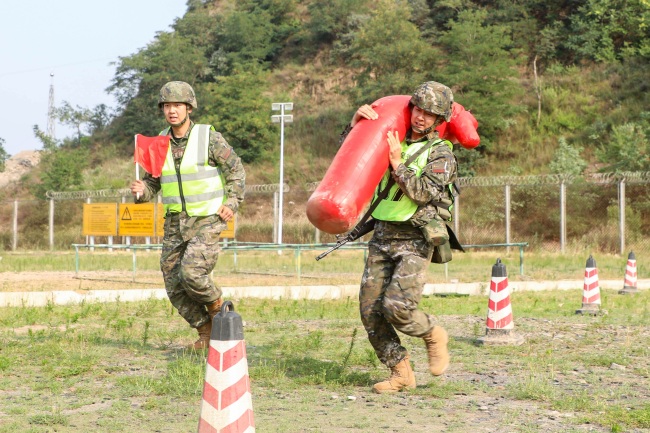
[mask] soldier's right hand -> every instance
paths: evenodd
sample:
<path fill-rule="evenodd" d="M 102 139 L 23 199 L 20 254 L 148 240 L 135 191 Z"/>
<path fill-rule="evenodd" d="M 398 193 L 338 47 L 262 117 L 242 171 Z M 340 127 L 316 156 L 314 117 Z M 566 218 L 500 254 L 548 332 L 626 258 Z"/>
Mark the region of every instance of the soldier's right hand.
<path fill-rule="evenodd" d="M 353 117 L 350 123 L 351 126 L 354 126 L 357 122 L 363 118 L 371 120 L 374 120 L 378 118 L 378 115 L 371 105 L 365 104 L 358 108 Z"/>
<path fill-rule="evenodd" d="M 143 181 L 139 180 L 136 180 L 131 183 L 130 188 L 131 191 L 134 196 L 140 196 L 144 193 L 145 187 L 145 185 Z"/>

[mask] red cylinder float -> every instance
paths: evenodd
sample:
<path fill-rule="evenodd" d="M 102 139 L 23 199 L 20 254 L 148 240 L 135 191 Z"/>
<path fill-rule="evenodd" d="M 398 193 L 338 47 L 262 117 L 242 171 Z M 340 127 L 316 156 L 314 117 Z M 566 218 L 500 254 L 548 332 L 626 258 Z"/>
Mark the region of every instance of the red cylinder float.
<path fill-rule="evenodd" d="M 314 226 L 327 233 L 338 234 L 349 231 L 354 225 L 361 212 L 371 199 L 375 189 L 388 167 L 388 156 L 387 133 L 396 129 L 401 141 L 404 137 L 410 125 L 409 95 L 396 95 L 378 99 L 371 105 L 379 116 L 376 120 L 361 119 L 354 127 L 344 141 L 319 185 L 309 199 L 306 206 L 307 217 Z"/>
<path fill-rule="evenodd" d="M 480 144 L 480 138 L 477 132 L 478 123 L 474 116 L 461 105 L 454 102 L 452 106 L 452 114 L 447 127 L 448 135 L 453 137 L 465 148 L 470 149 L 474 148 Z M 440 133 L 441 138 L 449 139 L 451 142 L 457 142 L 441 134 Z"/>
<path fill-rule="evenodd" d="M 387 132 L 396 130 L 401 141 L 410 127 L 411 112 L 409 105 L 411 95 L 394 95 L 378 99 L 371 105 L 378 115 L 376 120 L 361 119 L 345 139 L 320 183 L 307 202 L 306 211 L 309 221 L 321 231 L 332 234 L 345 233 L 353 228 L 362 212 L 372 199 L 375 189 L 388 167 L 388 155 Z M 473 116 L 459 104 L 454 103 L 450 123 L 444 122 L 436 128 L 440 137 L 460 144 L 468 148 L 476 147 L 480 141 L 476 132 L 477 123 Z M 454 122 L 462 119 L 462 126 L 454 128 Z"/>

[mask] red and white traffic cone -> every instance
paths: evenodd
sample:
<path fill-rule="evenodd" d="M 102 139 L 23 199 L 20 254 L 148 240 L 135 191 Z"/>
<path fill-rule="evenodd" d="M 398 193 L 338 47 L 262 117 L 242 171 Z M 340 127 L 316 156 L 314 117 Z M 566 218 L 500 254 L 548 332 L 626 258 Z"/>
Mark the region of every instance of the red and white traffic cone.
<path fill-rule="evenodd" d="M 243 339 L 243 322 L 241 316 L 234 312 L 232 301 L 225 301 L 220 312 L 214 317 L 209 350 L 208 354 L 201 410 L 198 428 L 198 433 L 255 433 L 255 428 L 245 343 Z"/>
<path fill-rule="evenodd" d="M 618 292 L 620 294 L 633 294 L 638 292 L 637 285 L 637 281 L 636 258 L 634 252 L 630 252 L 628 256 L 627 262 L 623 289 Z"/>
<path fill-rule="evenodd" d="M 496 263 L 492 268 L 492 276 L 488 306 L 488 312 L 486 324 L 486 335 L 477 339 L 480 344 L 503 345 L 521 345 L 524 341 L 523 337 L 515 334 L 512 308 L 510 298 L 510 290 L 507 277 L 506 268 L 499 258 Z"/>
<path fill-rule="evenodd" d="M 586 263 L 584 282 L 583 290 L 582 305 L 581 309 L 576 310 L 576 314 L 590 314 L 595 315 L 600 313 L 601 300 L 600 297 L 600 291 L 598 279 L 598 272 L 594 258 L 590 255 Z"/>

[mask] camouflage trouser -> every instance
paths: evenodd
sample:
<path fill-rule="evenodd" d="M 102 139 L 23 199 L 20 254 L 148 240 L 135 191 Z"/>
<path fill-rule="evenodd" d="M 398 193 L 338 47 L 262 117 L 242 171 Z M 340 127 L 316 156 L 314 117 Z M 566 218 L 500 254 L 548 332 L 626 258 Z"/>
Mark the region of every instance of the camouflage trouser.
<path fill-rule="evenodd" d="M 219 250 L 219 234 L 223 228 L 221 223 L 210 217 L 197 221 L 192 221 L 188 224 L 186 220 L 176 215 L 166 217 L 165 223 L 164 236 L 160 263 L 168 296 L 172 304 L 191 327 L 197 328 L 209 321 L 209 316 L 205 306 L 214 302 L 222 295 L 221 289 L 213 283 L 210 275 L 216 264 Z"/>
<path fill-rule="evenodd" d="M 418 304 L 421 299 L 425 278 L 425 271 L 430 262 L 432 249 L 425 241 L 419 229 L 412 227 L 399 227 L 399 236 L 394 236 L 382 226 L 376 226 L 375 234 L 369 244 L 369 253 L 362 279 L 359 297 L 361 319 L 369 339 L 380 361 L 389 367 L 393 367 L 406 356 L 407 351 L 402 345 L 396 330 L 413 337 L 422 337 L 428 334 L 434 326 L 434 318 L 418 309 Z M 405 239 L 411 233 L 411 239 Z"/>

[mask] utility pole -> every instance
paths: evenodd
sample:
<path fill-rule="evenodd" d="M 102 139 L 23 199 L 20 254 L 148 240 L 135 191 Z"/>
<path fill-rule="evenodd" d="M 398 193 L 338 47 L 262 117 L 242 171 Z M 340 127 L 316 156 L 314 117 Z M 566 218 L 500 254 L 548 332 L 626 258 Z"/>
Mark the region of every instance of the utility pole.
<path fill-rule="evenodd" d="M 49 91 L 48 109 L 47 136 L 54 141 L 55 137 L 55 118 L 54 95 L 54 82 L 53 84 L 54 73 L 52 72 L 50 73 L 51 81 Z"/>
<path fill-rule="evenodd" d="M 280 131 L 280 168 L 279 191 L 279 208 L 278 217 L 279 221 L 278 226 L 277 244 L 282 244 L 282 226 L 283 204 L 284 178 L 284 123 L 293 123 L 293 115 L 285 115 L 285 111 L 291 111 L 293 108 L 293 102 L 285 102 L 283 103 L 272 103 L 272 110 L 274 111 L 281 110 L 281 115 L 272 115 L 271 119 L 273 123 L 280 123 L 281 128 Z"/>

